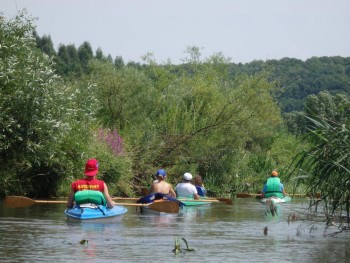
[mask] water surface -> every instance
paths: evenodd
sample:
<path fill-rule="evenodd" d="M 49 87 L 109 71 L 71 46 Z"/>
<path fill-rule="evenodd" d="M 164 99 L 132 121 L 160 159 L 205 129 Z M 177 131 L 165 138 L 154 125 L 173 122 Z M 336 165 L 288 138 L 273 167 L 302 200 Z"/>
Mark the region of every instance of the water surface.
<path fill-rule="evenodd" d="M 281 206 L 278 216 L 265 215 L 265 206 L 252 199 L 239 199 L 234 201 L 234 205 L 220 204 L 214 204 L 209 207 L 185 209 L 176 215 L 157 215 L 141 214 L 133 207 L 128 207 L 128 212 L 118 219 L 111 222 L 97 223 L 72 223 L 67 221 L 63 213 L 65 206 L 56 204 L 34 205 L 28 208 L 12 209 L 0 204 L 0 262 L 116 262 L 255 262 L 267 262 L 271 263 L 292 262 L 350 262 L 350 232 L 340 233 L 332 237 L 339 229 L 335 226 L 325 229 L 325 224 L 301 220 L 287 223 L 289 215 L 296 212 L 305 212 L 308 204 L 297 200 Z M 176 254 L 172 253 L 176 237 L 180 242 L 181 248 L 187 248 L 181 238 L 185 238 L 195 251 Z M 88 244 L 79 244 L 83 240 L 87 240 Z"/>

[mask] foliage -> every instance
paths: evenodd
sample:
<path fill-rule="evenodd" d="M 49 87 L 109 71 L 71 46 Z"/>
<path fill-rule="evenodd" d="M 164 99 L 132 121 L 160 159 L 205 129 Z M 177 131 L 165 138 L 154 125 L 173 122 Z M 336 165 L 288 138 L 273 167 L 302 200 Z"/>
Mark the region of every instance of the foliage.
<path fill-rule="evenodd" d="M 66 125 L 60 117 L 66 113 L 61 103 L 64 99 L 61 87 L 63 83 L 59 77 L 52 71 L 52 61 L 37 48 L 32 32 L 34 27 L 31 19 L 25 17 L 24 13 L 11 20 L 6 20 L 0 16 L 0 84 L 1 88 L 0 105 L 0 154 L 3 165 L 7 167 L 8 173 L 1 180 L 1 195 L 5 190 L 16 192 L 21 191 L 21 184 L 35 184 L 36 178 L 42 178 L 42 167 L 54 166 L 56 151 L 55 143 L 58 141 L 62 131 L 66 130 Z M 40 189 L 31 189 L 32 192 L 40 192 Z M 52 173 L 46 176 L 55 178 Z M 18 177 L 18 181 L 14 180 L 13 176 Z M 32 178 L 27 176 L 32 173 Z"/>
<path fill-rule="evenodd" d="M 270 94 L 273 87 L 263 75 L 252 77 L 243 75 L 234 79 L 229 79 L 227 60 L 220 53 L 201 63 L 198 53 L 190 54 L 187 60 L 187 70 L 179 71 L 173 65 L 158 66 L 151 55 L 144 57 L 148 65 L 139 70 L 132 67 L 126 67 L 118 69 L 107 63 L 99 61 L 91 61 L 89 79 L 97 84 L 100 103 L 98 114 L 106 127 L 113 129 L 117 128 L 128 143 L 128 151 L 132 156 L 135 177 L 135 184 L 140 184 L 159 167 L 167 168 L 168 173 L 175 175 L 169 178 L 173 182 L 179 182 L 184 171 L 199 172 L 207 177 L 222 173 L 221 182 L 216 185 L 222 185 L 230 191 L 233 180 L 231 176 L 238 167 L 235 161 L 242 159 L 242 152 L 249 145 L 251 151 L 258 149 L 266 149 L 270 144 L 268 139 L 273 133 L 274 127 L 278 127 L 281 121 L 278 109 Z M 198 49 L 189 49 L 190 52 L 198 52 Z"/>
<path fill-rule="evenodd" d="M 258 191 L 272 168 L 278 169 L 284 181 L 290 161 L 297 152 L 308 149 L 309 143 L 303 145 L 297 140 L 315 116 L 330 126 L 333 122 L 348 124 L 348 99 L 345 95 L 348 91 L 349 59 L 336 58 L 314 58 L 305 62 L 286 58 L 279 61 L 255 61 L 251 63 L 234 65 L 221 52 L 202 60 L 199 47 L 189 47 L 182 65 L 157 64 L 151 53 L 144 56 L 144 64 L 132 62 L 124 63 L 122 57 L 111 58 L 98 49 L 95 56 L 89 43 L 85 42 L 76 49 L 74 45 L 60 45 L 56 55 L 50 37 L 33 35 L 34 25 L 22 16 L 13 21 L 1 20 L 1 43 L 0 80 L 1 86 L 0 111 L 0 153 L 5 161 L 5 174 L 0 177 L 0 186 L 13 193 L 35 195 L 67 195 L 71 181 L 82 176 L 82 168 L 87 158 L 95 157 L 101 161 L 101 177 L 110 185 L 111 194 L 128 195 L 141 192 L 139 187 L 148 187 L 151 182 L 150 177 L 159 167 L 166 168 L 171 184 L 180 181 L 185 171 L 202 174 L 208 188 L 218 195 L 230 195 L 236 191 Z M 280 105 L 284 111 L 303 109 L 311 118 L 301 118 L 301 113 L 285 114 L 286 126 L 295 135 L 285 132 L 280 114 Z M 54 73 L 53 69 L 63 77 L 64 81 Z M 318 93 L 321 88 L 330 92 Z M 40 52 L 38 47 L 53 59 Z M 306 107 L 302 106 L 304 99 Z"/>
<path fill-rule="evenodd" d="M 349 200 L 350 178 L 350 172 L 348 168 L 350 164 L 349 152 L 348 150 L 350 145 L 349 138 L 350 133 L 347 125 L 330 120 L 324 119 L 316 119 L 305 117 L 314 124 L 310 128 L 310 132 L 305 139 L 312 144 L 311 148 L 300 153 L 295 160 L 294 177 L 297 186 L 302 183 L 308 187 L 308 191 L 313 193 L 320 192 L 325 204 L 327 215 L 331 216 L 338 212 L 346 211 L 349 218 Z"/>
<path fill-rule="evenodd" d="M 114 152 L 96 139 L 94 131 L 100 126 L 95 113 L 99 108 L 97 97 L 96 86 L 86 81 L 77 79 L 66 85 L 61 78 L 53 72 L 54 64 L 49 57 L 36 48 L 36 40 L 32 34 L 34 27 L 31 20 L 23 14 L 10 21 L 0 18 L 0 84 L 1 88 L 0 105 L 0 155 L 4 168 L 0 178 L 0 195 L 12 194 L 27 195 L 34 197 L 43 197 L 68 194 L 70 183 L 81 176 L 86 159 L 94 156 L 104 158 L 103 165 L 106 171 L 103 176 L 112 184 L 123 184 L 131 174 L 127 157 L 115 159 Z M 127 185 L 117 191 L 121 192 L 130 193 L 130 186 Z"/>
<path fill-rule="evenodd" d="M 350 101 L 348 96 L 341 94 L 332 95 L 327 91 L 322 91 L 316 95 L 310 95 L 306 97 L 305 102 L 305 112 L 293 112 L 284 114 L 285 122 L 286 126 L 289 131 L 295 134 L 304 134 L 308 131 L 308 127 L 313 124 L 307 119 L 302 115 L 306 115 L 312 118 L 321 119 L 325 121 L 330 120 L 335 121 L 339 123 L 345 123 L 349 122 L 350 112 Z"/>

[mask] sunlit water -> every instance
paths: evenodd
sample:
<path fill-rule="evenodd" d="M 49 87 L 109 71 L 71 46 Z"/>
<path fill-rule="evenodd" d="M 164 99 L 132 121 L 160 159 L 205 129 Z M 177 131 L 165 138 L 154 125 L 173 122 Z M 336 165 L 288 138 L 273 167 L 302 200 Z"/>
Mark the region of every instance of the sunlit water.
<path fill-rule="evenodd" d="M 271 263 L 292 262 L 350 262 L 350 232 L 343 232 L 333 237 L 329 235 L 340 230 L 335 226 L 326 229 L 324 224 L 301 220 L 288 223 L 288 217 L 291 213 L 306 211 L 307 203 L 293 202 L 281 205 L 278 218 L 265 215 L 265 206 L 252 199 L 235 200 L 233 206 L 222 204 L 214 204 L 209 207 L 185 209 L 177 215 L 157 215 L 141 214 L 132 207 L 128 207 L 128 212 L 113 222 L 95 223 L 69 223 L 63 213 L 64 205 L 55 204 L 35 205 L 28 208 L 14 209 L 7 208 L 0 202 L 0 262 L 140 262 L 267 262 Z M 177 237 L 182 248 L 187 248 L 181 238 L 186 238 L 190 247 L 196 251 L 176 254 L 172 252 Z M 88 244 L 79 244 L 83 239 L 88 240 Z M 267 236 L 263 233 L 267 226 Z"/>

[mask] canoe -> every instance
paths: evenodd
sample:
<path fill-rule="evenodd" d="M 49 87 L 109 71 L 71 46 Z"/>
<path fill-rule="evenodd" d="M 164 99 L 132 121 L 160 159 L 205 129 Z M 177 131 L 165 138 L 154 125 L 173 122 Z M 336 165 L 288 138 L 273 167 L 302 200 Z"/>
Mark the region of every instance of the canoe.
<path fill-rule="evenodd" d="M 64 212 L 68 219 L 76 220 L 80 221 L 85 220 L 101 219 L 114 218 L 123 214 L 127 212 L 127 208 L 118 205 L 113 207 L 112 209 L 107 208 L 107 207 L 102 205 L 88 204 L 85 204 L 81 205 L 77 205 L 72 208 L 68 209 L 67 208 Z"/>
<path fill-rule="evenodd" d="M 144 214 L 164 215 L 169 214 L 177 214 L 179 211 L 179 207 L 182 205 L 177 201 L 171 201 L 163 199 L 159 199 L 147 204 L 143 204 L 143 206 L 140 206 L 140 212 Z"/>
<path fill-rule="evenodd" d="M 285 196 L 284 198 L 271 197 L 267 198 L 263 198 L 259 201 L 262 203 L 266 203 L 271 201 L 273 204 L 284 203 L 289 202 L 293 199 L 289 196 Z"/>

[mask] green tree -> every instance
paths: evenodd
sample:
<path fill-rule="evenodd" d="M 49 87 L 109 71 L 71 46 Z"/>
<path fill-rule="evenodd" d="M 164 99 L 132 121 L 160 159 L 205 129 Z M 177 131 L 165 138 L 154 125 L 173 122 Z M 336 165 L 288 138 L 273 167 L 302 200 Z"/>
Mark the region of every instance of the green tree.
<path fill-rule="evenodd" d="M 4 195 L 8 191 L 15 193 L 26 193 L 37 194 L 47 191 L 50 182 L 54 183 L 54 174 L 43 174 L 44 169 L 54 164 L 57 156 L 55 145 L 59 139 L 61 132 L 65 130 L 66 124 L 60 120 L 66 113 L 65 108 L 60 105 L 64 101 L 62 80 L 52 71 L 52 61 L 38 49 L 32 33 L 34 29 L 33 22 L 22 13 L 14 19 L 7 20 L 1 16 L 0 21 L 0 85 L 1 89 L 0 104 L 0 153 L 2 164 L 5 168 L 0 178 L 0 194 Z"/>
<path fill-rule="evenodd" d="M 124 65 L 125 65 L 122 57 L 120 56 L 116 56 L 114 62 L 115 67 L 119 69 L 120 68 L 124 67 Z"/>
<path fill-rule="evenodd" d="M 96 50 L 96 54 L 95 58 L 98 60 L 103 60 L 104 58 L 103 52 L 101 48 L 99 48 Z"/>
<path fill-rule="evenodd" d="M 107 127 L 117 127 L 128 142 L 129 148 L 133 157 L 133 169 L 139 181 L 148 180 L 143 176 L 153 172 L 156 167 L 166 167 L 170 173 L 182 174 L 184 170 L 200 171 L 210 175 L 223 174 L 219 181 L 215 182 L 218 188 L 223 184 L 227 187 L 231 187 L 235 171 L 242 167 L 237 164 L 246 150 L 247 142 L 253 150 L 271 147 L 271 143 L 268 138 L 274 134 L 274 127 L 278 127 L 281 122 L 278 108 L 270 93 L 273 87 L 263 75 L 252 77 L 245 75 L 232 80 L 228 73 L 228 60 L 219 53 L 202 63 L 196 54 L 191 54 L 185 69 L 177 71 L 174 66 L 170 65 L 159 66 L 149 55 L 145 57 L 147 65 L 139 69 L 127 66 L 122 69 L 117 70 L 109 65 L 95 62 L 91 64 L 91 76 L 99 87 L 101 110 L 99 114 Z M 172 179 L 178 181 L 177 177 Z"/>
<path fill-rule="evenodd" d="M 68 62 L 67 66 L 68 68 L 68 76 L 79 77 L 83 74 L 84 70 L 87 66 L 83 66 L 82 62 L 80 57 L 79 50 L 77 50 L 74 44 L 70 44 L 72 45 L 67 45 L 67 51 L 69 59 Z"/>
<path fill-rule="evenodd" d="M 44 35 L 44 36 L 40 38 L 37 33 L 35 30 L 33 34 L 36 40 L 36 44 L 38 48 L 39 48 L 46 54 L 50 57 L 54 57 L 57 55 L 55 50 L 50 36 L 48 36 Z"/>
<path fill-rule="evenodd" d="M 87 73 L 88 71 L 88 64 L 91 59 L 93 59 L 93 52 L 91 46 L 89 42 L 85 41 L 82 45 L 80 45 L 77 51 L 77 54 L 79 58 L 80 64 L 82 68 L 84 73 Z"/>
<path fill-rule="evenodd" d="M 70 62 L 70 58 L 66 46 L 61 44 L 58 49 L 58 55 L 56 68 L 59 75 L 60 74 L 62 76 L 68 76 L 69 72 L 68 70 L 68 66 Z"/>
<path fill-rule="evenodd" d="M 324 121 L 335 121 L 339 123 L 348 123 L 350 115 L 350 101 L 348 96 L 342 94 L 332 95 L 327 91 L 322 91 L 316 95 L 310 95 L 306 97 L 305 102 L 305 112 L 292 112 L 284 114 L 285 123 L 289 131 L 295 134 L 304 134 L 310 130 L 310 126 L 315 124 L 303 115 L 305 115 L 313 119 L 321 119 Z"/>

